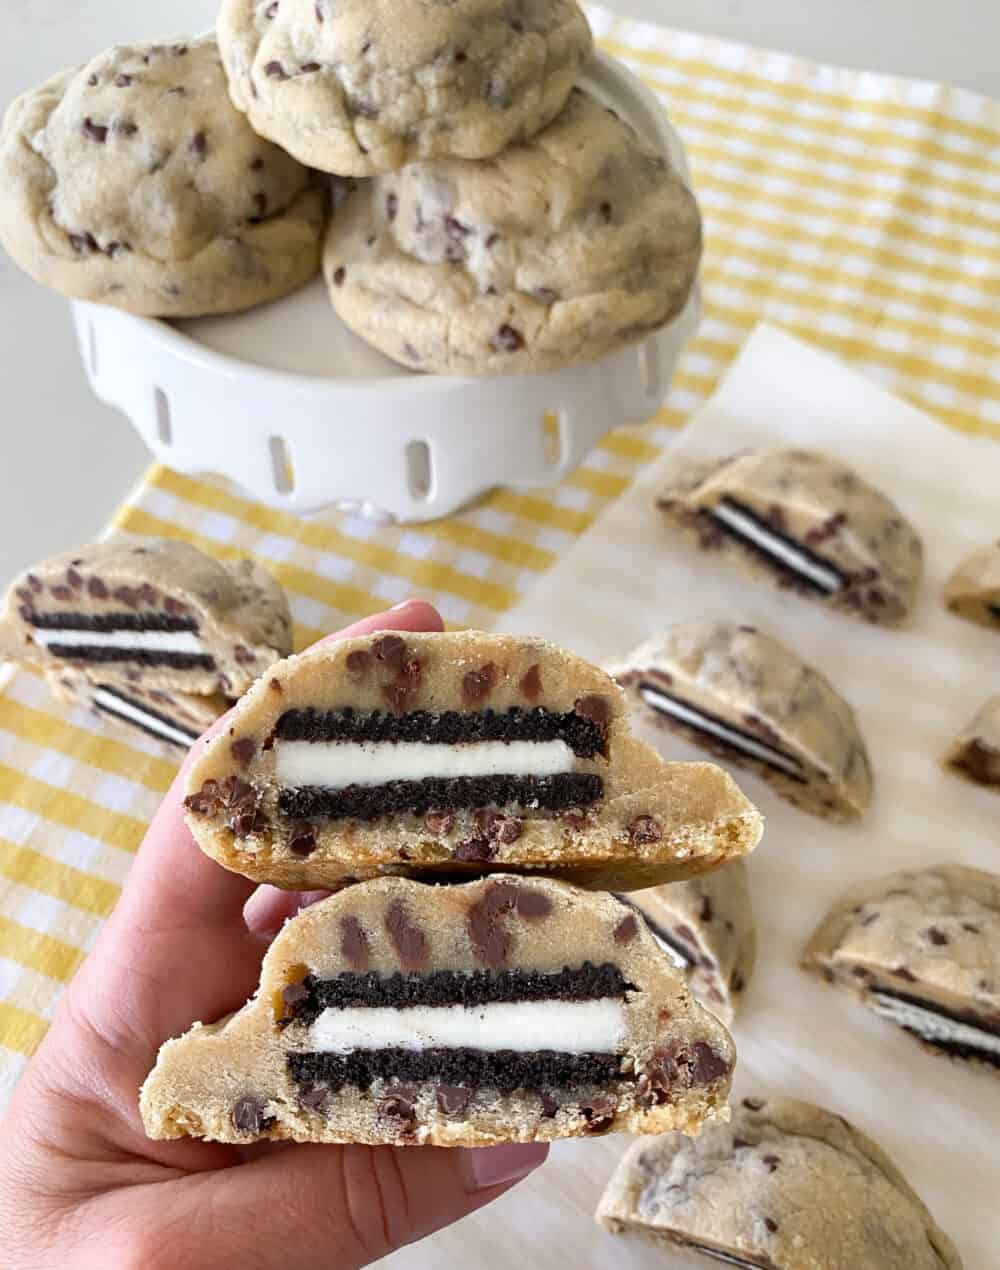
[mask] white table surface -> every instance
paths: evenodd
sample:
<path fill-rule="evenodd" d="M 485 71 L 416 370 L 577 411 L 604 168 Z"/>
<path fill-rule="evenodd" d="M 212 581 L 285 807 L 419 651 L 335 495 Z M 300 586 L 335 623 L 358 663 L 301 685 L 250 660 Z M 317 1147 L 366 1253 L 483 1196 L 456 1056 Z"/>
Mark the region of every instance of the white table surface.
<path fill-rule="evenodd" d="M 77 358 L 66 304 L 25 279 L 0 250 L 0 422 L 3 432 L 0 514 L 0 585 L 19 568 L 49 552 L 91 539 L 141 473 L 148 459 L 145 449 L 125 420 L 90 397 Z M 837 0 L 836 4 L 804 0 L 605 0 L 623 13 L 846 65 L 945 81 L 1000 97 L 1000 5 L 991 0 Z M 213 0 L 186 0 L 138 4 L 131 0 L 3 0 L 4 38 L 0 43 L 0 105 L 67 63 L 81 61 L 108 44 L 147 36 L 172 35 L 210 27 L 216 6 Z"/>

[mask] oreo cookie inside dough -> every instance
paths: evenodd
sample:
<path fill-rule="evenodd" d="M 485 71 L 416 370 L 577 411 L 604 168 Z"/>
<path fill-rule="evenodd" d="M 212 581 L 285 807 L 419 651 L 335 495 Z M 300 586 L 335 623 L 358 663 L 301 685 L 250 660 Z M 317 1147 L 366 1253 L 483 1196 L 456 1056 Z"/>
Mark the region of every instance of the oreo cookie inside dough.
<path fill-rule="evenodd" d="M 699 877 L 617 897 L 634 908 L 672 963 L 683 973 L 694 998 L 729 1027 L 752 973 L 757 950 L 746 864 L 740 860 Z"/>
<path fill-rule="evenodd" d="M 956 569 L 945 585 L 944 601 L 947 608 L 961 618 L 995 630 L 1000 630 L 1000 543 L 992 543 L 971 554 Z"/>
<path fill-rule="evenodd" d="M 145 687 L 139 683 L 124 685 L 102 681 L 99 674 L 92 678 L 89 674 L 67 668 L 46 671 L 46 680 L 54 696 L 68 705 L 89 707 L 103 719 L 133 733 L 137 730 L 176 749 L 187 750 L 233 703 L 220 695 L 200 696 Z"/>
<path fill-rule="evenodd" d="M 260 1138 L 323 1142 L 466 1145 L 590 1136 L 610 1132 L 692 1132 L 724 1110 L 735 1055 L 726 1029 L 696 1003 L 634 914 L 614 899 L 548 880 L 503 875 L 459 886 L 436 887 L 401 878 L 382 878 L 347 888 L 288 922 L 266 955 L 258 994 L 233 1017 L 166 1043 L 141 1093 L 145 1129 L 154 1138 L 200 1137 L 238 1144 Z"/>
<path fill-rule="evenodd" d="M 803 1102 L 780 1098 L 744 1098 L 727 1124 L 711 1124 L 695 1142 L 673 1134 L 637 1142 L 625 1153 L 598 1206 L 597 1221 L 612 1233 L 651 1236 L 669 1248 L 698 1254 L 708 1262 L 759 1270 L 806 1270 L 962 1270 L 960 1255 L 896 1167 L 877 1145 L 840 1116 Z"/>
<path fill-rule="evenodd" d="M 791 649 L 753 627 L 727 622 L 681 623 L 641 646 L 611 672 L 643 715 L 725 760 L 753 769 L 783 797 L 803 810 L 832 821 L 854 820 L 870 807 L 873 792 L 871 763 L 853 711 L 824 676 L 801 660 Z"/>
<path fill-rule="evenodd" d="M 189 772 L 185 804 L 191 829 L 201 848 L 231 870 L 283 887 L 312 887 L 387 873 L 442 876 L 490 871 L 542 871 L 597 888 L 628 889 L 705 871 L 753 849 L 761 834 L 760 817 L 724 772 L 707 764 L 670 764 L 629 734 L 623 694 L 604 673 L 542 641 L 468 632 L 452 634 L 384 634 L 324 645 L 272 669 L 238 705 L 228 732 L 212 740 Z"/>
<path fill-rule="evenodd" d="M 681 462 L 657 503 L 662 512 L 705 551 L 718 553 L 740 564 L 751 573 L 874 624 L 897 626 L 909 618 L 923 573 L 923 546 L 918 533 L 890 499 L 841 462 L 821 453 L 791 448 L 737 454 L 722 460 Z"/>
<path fill-rule="evenodd" d="M 804 967 L 857 994 L 870 1009 L 920 1040 L 929 1050 L 1000 1072 L 1000 876 L 954 865 L 938 867 L 894 874 L 858 887 L 842 898 L 813 936 L 804 954 Z"/>
<path fill-rule="evenodd" d="M 1000 790 L 1000 697 L 994 697 L 987 701 L 968 726 L 955 741 L 945 757 L 945 764 L 957 774 L 974 783 Z"/>
<path fill-rule="evenodd" d="M 135 688 L 174 694 L 238 697 L 258 675 L 291 651 L 292 630 L 287 601 L 276 581 L 249 559 L 223 565 L 186 542 L 117 537 L 59 554 L 32 567 L 11 585 L 0 630 L 4 650 L 12 657 L 47 671 L 77 670 L 135 699 Z"/>

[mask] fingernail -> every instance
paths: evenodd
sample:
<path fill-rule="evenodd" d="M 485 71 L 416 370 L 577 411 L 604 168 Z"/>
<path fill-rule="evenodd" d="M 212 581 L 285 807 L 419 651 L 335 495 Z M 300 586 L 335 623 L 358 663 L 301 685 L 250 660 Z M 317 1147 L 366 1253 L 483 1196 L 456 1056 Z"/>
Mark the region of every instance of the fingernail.
<path fill-rule="evenodd" d="M 464 1151 L 464 1164 L 466 1174 L 473 1190 L 486 1189 L 520 1180 L 539 1167 L 548 1156 L 548 1145 L 543 1143 L 518 1144 L 514 1143 L 487 1148 L 469 1148 Z"/>

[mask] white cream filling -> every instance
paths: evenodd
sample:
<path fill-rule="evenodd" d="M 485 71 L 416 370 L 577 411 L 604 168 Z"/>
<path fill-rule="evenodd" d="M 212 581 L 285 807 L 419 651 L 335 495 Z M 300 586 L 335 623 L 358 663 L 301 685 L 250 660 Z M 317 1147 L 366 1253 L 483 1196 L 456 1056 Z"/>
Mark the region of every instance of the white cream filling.
<path fill-rule="evenodd" d="M 721 739 L 727 744 L 749 756 L 796 777 L 802 777 L 802 766 L 794 759 L 778 750 L 729 727 L 720 721 L 703 715 L 698 710 L 660 692 L 648 685 L 640 685 L 639 692 L 644 701 L 654 709 L 674 717 L 679 721 Z"/>
<path fill-rule="evenodd" d="M 572 1054 L 618 1052 L 627 1037 L 623 1002 L 609 998 L 580 1002 L 559 1001 L 497 1002 L 469 1008 L 463 1006 L 388 1008 L 327 1008 L 308 1029 L 308 1048 L 314 1052 L 335 1053 L 392 1048 L 415 1050 L 438 1048 L 468 1048 L 492 1052 L 507 1050 L 523 1053 L 550 1050 Z"/>
<path fill-rule="evenodd" d="M 35 628 L 32 632 L 34 640 L 47 648 L 53 644 L 69 648 L 86 647 L 172 653 L 204 654 L 207 650 L 202 640 L 192 631 L 95 631 L 48 629 Z"/>
<path fill-rule="evenodd" d="M 278 782 L 287 787 L 319 786 L 338 789 L 353 785 L 374 786 L 396 781 L 417 781 L 434 778 L 490 777 L 499 775 L 517 777 L 549 777 L 575 771 L 575 754 L 564 741 L 552 741 L 478 742 L 454 745 L 413 742 L 338 742 L 280 741 L 276 746 L 276 770 Z"/>
<path fill-rule="evenodd" d="M 104 689 L 98 688 L 94 693 L 93 699 L 96 706 L 108 713 L 124 719 L 155 733 L 163 738 L 189 749 L 194 738 L 156 716 L 148 714 L 139 707 Z"/>
<path fill-rule="evenodd" d="M 918 1006 L 874 991 L 870 998 L 876 1013 L 901 1027 L 911 1029 L 931 1043 L 941 1042 L 968 1046 L 1000 1056 L 1000 1037 L 972 1025 L 953 1020 L 938 1014 L 931 1009 Z"/>
<path fill-rule="evenodd" d="M 777 559 L 789 568 L 807 577 L 820 588 L 832 594 L 842 589 L 842 580 L 836 571 L 821 564 L 780 537 L 770 532 L 740 510 L 725 504 L 720 504 L 711 508 L 712 516 Z"/>

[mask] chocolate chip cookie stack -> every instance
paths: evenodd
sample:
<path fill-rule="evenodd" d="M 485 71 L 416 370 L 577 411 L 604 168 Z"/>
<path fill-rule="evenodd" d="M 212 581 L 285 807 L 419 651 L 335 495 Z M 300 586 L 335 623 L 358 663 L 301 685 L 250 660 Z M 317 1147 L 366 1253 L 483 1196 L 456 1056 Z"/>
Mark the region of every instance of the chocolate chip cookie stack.
<path fill-rule="evenodd" d="M 725 1106 L 735 1054 L 724 1026 L 692 998 L 684 977 L 631 905 L 607 894 L 700 875 L 751 852 L 761 835 L 761 818 L 727 775 L 710 764 L 669 763 L 630 734 L 624 695 L 604 673 L 538 640 L 465 633 L 372 635 L 320 647 L 272 667 L 235 707 L 230 726 L 207 745 L 187 774 L 188 824 L 200 848 L 230 870 L 285 888 L 338 890 L 287 925 L 266 959 L 259 994 L 234 1018 L 167 1043 L 142 1092 L 146 1128 L 154 1137 L 200 1136 L 239 1143 L 258 1138 L 456 1145 L 580 1136 L 613 1130 L 695 1132 Z M 740 949 L 733 966 L 748 974 L 752 950 Z"/>
<path fill-rule="evenodd" d="M 592 49 L 592 33 L 576 0 L 336 0 L 224 0 L 215 37 L 114 47 L 83 66 L 62 73 L 12 103 L 0 128 L 0 240 L 28 274 L 63 294 L 161 318 L 230 313 L 289 294 L 323 267 L 336 311 L 352 330 L 389 357 L 417 371 L 471 375 L 548 370 L 593 360 L 664 326 L 684 309 L 702 254 L 700 217 L 695 200 L 668 160 L 578 83 Z M 328 182 L 322 173 L 351 180 L 328 230 Z"/>

